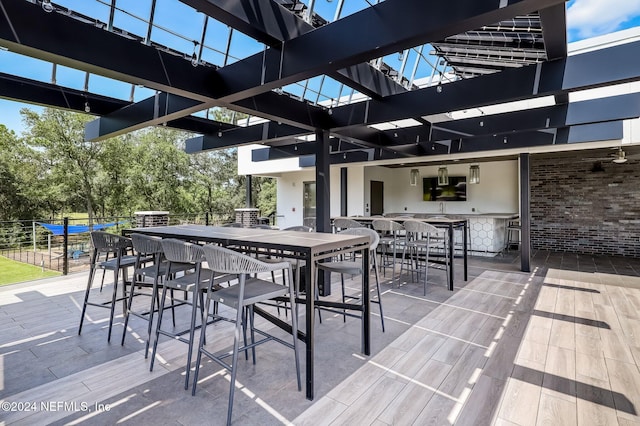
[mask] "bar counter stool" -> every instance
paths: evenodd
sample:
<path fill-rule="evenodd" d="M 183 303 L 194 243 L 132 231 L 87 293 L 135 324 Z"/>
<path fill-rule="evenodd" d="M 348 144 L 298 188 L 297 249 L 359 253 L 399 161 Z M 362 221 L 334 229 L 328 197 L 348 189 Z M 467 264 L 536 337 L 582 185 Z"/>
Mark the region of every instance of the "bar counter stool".
<path fill-rule="evenodd" d="M 201 267 L 204 260 L 204 253 L 201 246 L 176 239 L 161 239 L 162 248 L 169 265 L 166 274 L 172 277 L 164 282 L 158 313 L 158 319 L 155 331 L 155 336 L 150 364 L 150 372 L 153 368 L 159 339 L 161 335 L 173 338 L 187 344 L 188 348 L 185 383 L 185 389 L 188 389 L 190 371 L 195 330 L 201 327 L 203 338 L 205 321 L 203 292 L 212 287 L 208 284 L 213 283 L 213 270 Z M 186 300 L 178 303 L 192 305 L 190 328 L 179 331 L 168 331 L 162 329 L 162 321 L 166 298 L 168 290 L 176 290 L 190 292 L 192 296 L 190 301 Z M 178 276 L 174 274 L 175 267 L 182 268 L 188 263 L 196 271 Z M 202 323 L 196 327 L 196 318 L 198 307 L 200 307 Z M 188 338 L 181 337 L 188 333 Z"/>
<path fill-rule="evenodd" d="M 93 247 L 93 251 L 91 259 L 89 275 L 78 332 L 80 336 L 87 307 L 88 306 L 93 306 L 110 309 L 110 314 L 108 330 L 108 343 L 110 340 L 115 310 L 115 306 L 118 301 L 123 301 L 123 311 L 126 311 L 126 293 L 127 277 L 126 268 L 134 266 L 137 256 L 126 254 L 132 247 L 131 239 L 120 236 L 100 231 L 92 231 L 90 236 Z M 96 269 L 100 269 L 113 271 L 114 277 L 112 296 L 110 301 L 102 302 L 89 302 L 89 296 L 95 275 Z M 121 270 L 123 275 L 122 297 L 118 298 L 117 294 L 119 278 Z M 101 255 L 106 255 L 108 260 L 100 261 Z"/>
<path fill-rule="evenodd" d="M 420 221 L 411 220 L 403 222 L 406 232 L 403 250 L 403 260 L 408 249 L 408 256 L 411 274 L 416 273 L 417 282 L 422 271 L 424 275 L 423 288 L 423 295 L 426 295 L 427 283 L 429 264 L 429 257 L 431 249 L 442 250 L 446 255 L 446 248 L 443 244 L 444 240 L 441 236 L 441 231 L 433 225 Z M 445 270 L 448 271 L 449 263 L 445 257 Z M 404 267 L 404 261 L 401 267 L 401 274 Z"/>
<path fill-rule="evenodd" d="M 130 236 L 136 256 L 136 262 L 134 267 L 133 280 L 129 294 L 121 344 L 124 345 L 129 320 L 132 315 L 148 321 L 148 329 L 145 347 L 145 359 L 148 356 L 154 313 L 159 305 L 159 288 L 168 277 L 169 264 L 164 257 L 164 252 L 160 238 L 135 233 Z M 150 307 L 148 311 L 132 311 L 133 297 L 138 295 L 150 296 Z M 194 266 L 188 262 L 182 264 L 174 262 L 172 266 L 172 274 L 193 270 Z M 173 318 L 173 324 L 175 327 L 175 309 L 176 303 L 172 302 L 171 306 Z M 142 288 L 151 288 L 151 293 L 141 291 Z M 171 298 L 173 302 L 173 292 L 171 288 Z"/>
<path fill-rule="evenodd" d="M 377 219 L 372 221 L 372 227 L 380 234 L 381 260 L 381 266 L 383 270 L 383 275 L 386 275 L 386 267 L 389 266 L 392 270 L 392 282 L 395 281 L 395 264 L 397 257 L 397 252 L 400 245 L 400 232 L 404 230 L 404 226 L 398 222 L 393 221 L 389 219 Z M 387 258 L 390 251 L 392 255 L 392 260 L 388 262 Z"/>
<path fill-rule="evenodd" d="M 510 250 L 515 245 L 518 249 L 520 245 L 520 240 L 521 226 L 519 218 L 515 218 L 517 219 L 508 220 L 505 231 L 505 250 Z"/>
<path fill-rule="evenodd" d="M 238 275 L 238 283 L 229 287 L 215 291 L 209 286 L 205 310 L 207 314 L 215 319 L 226 319 L 236 323 L 232 352 L 212 353 L 204 347 L 204 329 L 201 334 L 191 395 L 195 395 L 202 355 L 206 356 L 231 372 L 227 417 L 227 425 L 231 424 L 234 395 L 238 363 L 238 353 L 251 349 L 254 365 L 255 363 L 255 346 L 271 341 L 276 341 L 292 349 L 294 353 L 298 390 L 301 390 L 300 369 L 297 342 L 297 315 L 291 315 L 292 338 L 293 344 L 287 342 L 266 332 L 254 327 L 254 305 L 274 298 L 288 295 L 291 306 L 295 305 L 294 291 L 292 281 L 291 265 L 287 262 L 269 264 L 254 258 L 229 249 L 214 245 L 207 245 L 202 248 L 209 267 L 217 273 Z M 289 287 L 256 278 L 249 278 L 254 274 L 274 271 L 275 270 L 287 270 L 289 277 Z M 210 307 L 212 302 L 226 305 L 236 310 L 235 318 L 225 318 L 217 314 L 216 310 L 211 314 Z M 249 322 L 250 343 L 245 342 L 241 348 L 240 343 L 241 335 L 246 337 L 246 316 Z M 256 341 L 255 333 L 261 334 L 262 338 Z M 224 360 L 230 355 L 232 359 L 230 364 Z M 281 365 L 288 365 L 283 361 Z"/>
<path fill-rule="evenodd" d="M 355 256 L 348 260 L 334 260 L 326 262 L 318 262 L 317 267 L 318 271 L 325 271 L 339 273 L 341 274 L 341 280 L 342 302 L 345 303 L 347 299 L 360 299 L 360 297 L 354 296 L 345 296 L 344 275 L 362 275 L 369 272 L 372 266 L 374 270 L 376 283 L 376 293 L 377 299 L 371 299 L 371 303 L 376 303 L 379 305 L 381 321 L 382 331 L 385 331 L 383 310 L 380 291 L 378 271 L 376 257 L 376 252 L 380 239 L 378 233 L 374 230 L 367 228 L 352 228 L 339 232 L 339 234 L 352 235 L 360 236 L 365 235 L 370 238 L 370 265 L 363 270 L 362 259 Z M 355 316 L 344 312 L 342 313 L 346 321 L 346 316 Z"/>

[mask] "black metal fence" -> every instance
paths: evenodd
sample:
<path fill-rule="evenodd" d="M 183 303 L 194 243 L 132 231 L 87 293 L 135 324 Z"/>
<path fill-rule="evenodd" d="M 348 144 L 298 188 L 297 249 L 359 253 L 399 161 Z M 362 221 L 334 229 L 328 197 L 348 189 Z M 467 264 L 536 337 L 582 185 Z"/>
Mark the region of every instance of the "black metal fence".
<path fill-rule="evenodd" d="M 136 217 L 104 217 L 94 218 L 93 223 L 90 227 L 88 217 L 78 218 L 8 221 L 0 221 L 0 255 L 14 260 L 61 272 L 65 274 L 88 269 L 91 248 L 89 232 L 94 229 L 100 229 L 108 232 L 120 234 L 123 229 L 136 227 Z M 213 225 L 218 225 L 230 221 L 229 216 L 218 216 L 207 213 L 201 214 L 168 214 L 168 221 L 170 225 L 187 223 Z"/>

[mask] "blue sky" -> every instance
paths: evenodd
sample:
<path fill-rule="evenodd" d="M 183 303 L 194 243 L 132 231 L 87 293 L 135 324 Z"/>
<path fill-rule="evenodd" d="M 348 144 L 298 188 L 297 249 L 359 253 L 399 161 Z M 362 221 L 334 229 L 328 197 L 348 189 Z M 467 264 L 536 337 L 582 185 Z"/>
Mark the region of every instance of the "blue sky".
<path fill-rule="evenodd" d="M 567 4 L 567 26 L 569 42 L 576 41 L 640 25 L 640 0 L 570 0 Z M 173 2 L 171 8 L 158 8 L 162 13 L 155 17 L 155 23 L 162 27 L 175 28 L 188 38 L 197 39 L 202 27 L 192 24 L 198 22 L 203 20 L 191 9 L 178 2 Z M 0 50 L 0 71 L 42 80 L 43 73 L 50 74 L 51 65 L 41 61 L 20 57 L 10 52 Z M 19 134 L 25 129 L 19 112 L 22 107 L 41 111 L 41 107 L 0 99 L 0 123 Z M 80 0 L 59 0 L 54 2 L 87 15 L 96 16 L 103 21 L 107 21 L 108 9 L 103 2 Z M 90 90 L 95 91 L 101 87 L 100 93 L 127 99 L 131 86 L 92 75 Z M 217 28 L 210 21 L 207 40 L 204 44 L 214 48 L 204 54 L 203 58 L 213 63 L 220 64 L 220 53 L 215 50 L 223 48 L 216 45 L 217 40 L 226 41 L 226 27 Z M 154 40 L 187 52 L 193 48 L 191 42 L 159 29 L 155 29 L 152 36 Z M 84 84 L 84 73 L 59 67 L 57 84 L 82 90 L 78 85 Z M 146 25 L 125 13 L 121 13 L 116 25 L 137 34 L 144 35 Z M 258 51 L 260 46 L 241 34 L 234 33 L 233 42 L 247 56 Z M 120 0 L 119 4 L 127 4 L 127 9 L 140 16 L 144 16 L 150 0 Z M 316 11 L 329 20 L 333 20 L 332 9 L 334 3 L 322 2 L 316 2 L 317 7 Z M 150 95 L 152 91 L 144 90 L 136 90 L 135 101 L 140 100 Z M 353 2 L 345 2 L 356 6 L 351 10 L 344 10 L 343 16 L 354 12 L 363 7 Z M 168 5 L 170 0 L 158 0 Z M 291 92 L 295 92 L 296 88 L 292 88 Z"/>

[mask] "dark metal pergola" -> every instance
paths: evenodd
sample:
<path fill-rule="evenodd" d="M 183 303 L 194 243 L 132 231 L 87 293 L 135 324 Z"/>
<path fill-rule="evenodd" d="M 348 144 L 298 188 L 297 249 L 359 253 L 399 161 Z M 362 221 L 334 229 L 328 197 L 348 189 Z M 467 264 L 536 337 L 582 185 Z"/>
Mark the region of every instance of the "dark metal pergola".
<path fill-rule="evenodd" d="M 320 16 L 321 0 L 166 0 L 151 0 L 143 34 L 135 34 L 119 27 L 113 17 L 128 12 L 115 0 L 95 0 L 110 12 L 97 18 L 46 0 L 0 0 L 0 46 L 12 53 L 50 62 L 53 76 L 49 82 L 32 80 L 21 75 L 0 74 L 0 97 L 94 114 L 98 117 L 86 126 L 86 140 L 98 141 L 146 127 L 160 124 L 201 135 L 187 141 L 186 150 L 191 153 L 255 143 L 265 146 L 253 152 L 253 161 L 300 156 L 300 165 L 316 165 L 318 189 L 318 230 L 329 229 L 328 166 L 373 160 L 402 159 L 425 162 L 433 155 L 474 152 L 562 144 L 620 138 L 623 120 L 640 116 L 640 95 L 634 94 L 569 103 L 571 92 L 640 80 L 640 41 L 567 56 L 565 0 L 458 0 L 454 2 L 426 2 L 422 0 L 365 0 L 353 10 L 344 0 L 335 0 L 332 17 Z M 182 48 L 165 45 L 153 37 L 161 30 L 180 35 L 157 24 L 158 14 L 172 2 L 190 15 L 199 34 L 196 40 L 181 35 Z M 429 118 L 451 112 L 549 96 L 555 99 L 554 105 L 456 120 L 436 120 Z M 108 97 L 90 90 L 89 80 L 94 74 L 132 85 L 129 99 Z M 56 67 L 66 67 L 86 73 L 84 89 L 64 87 L 55 82 Z M 219 106 L 251 116 L 246 122 L 221 123 L 197 113 Z M 243 56 L 232 48 L 239 36 L 254 42 L 253 51 Z M 219 47 L 211 47 L 212 25 L 228 27 Z M 413 125 L 380 130 L 375 126 L 409 119 Z M 152 95 L 144 99 L 133 99 L 143 89 Z M 314 134 L 315 142 L 301 138 Z"/>

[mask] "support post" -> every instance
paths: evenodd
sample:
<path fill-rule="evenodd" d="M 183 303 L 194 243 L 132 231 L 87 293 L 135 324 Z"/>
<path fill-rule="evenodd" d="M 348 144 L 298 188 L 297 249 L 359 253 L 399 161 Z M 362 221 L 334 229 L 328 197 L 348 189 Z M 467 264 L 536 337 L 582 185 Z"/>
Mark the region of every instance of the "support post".
<path fill-rule="evenodd" d="M 340 168 L 340 179 L 341 177 L 340 186 L 340 203 L 341 201 L 340 210 L 340 216 L 348 216 L 347 201 L 347 170 L 349 170 L 345 167 Z"/>
<path fill-rule="evenodd" d="M 331 232 L 330 213 L 330 151 L 329 132 L 321 129 L 316 129 L 315 135 L 316 137 L 316 231 L 329 233 Z"/>
<path fill-rule="evenodd" d="M 530 157 L 529 153 L 521 153 L 519 158 L 520 174 L 520 224 L 521 228 L 520 237 L 521 270 L 524 272 L 530 272 L 531 256 L 531 245 L 530 232 L 531 228 L 530 211 Z"/>
<path fill-rule="evenodd" d="M 69 236 L 68 232 L 69 218 L 65 217 L 63 221 L 63 275 L 68 275 L 68 244 L 69 240 L 68 236 Z"/>
<path fill-rule="evenodd" d="M 253 206 L 252 191 L 252 175 L 246 175 L 246 208 L 252 208 Z"/>
<path fill-rule="evenodd" d="M 330 207 L 330 151 L 329 132 L 321 129 L 316 129 L 315 133 L 316 141 L 316 232 L 320 232 L 331 233 Z M 318 293 L 322 296 L 327 296 L 331 294 L 330 275 L 329 271 L 324 271 L 318 274 Z"/>

